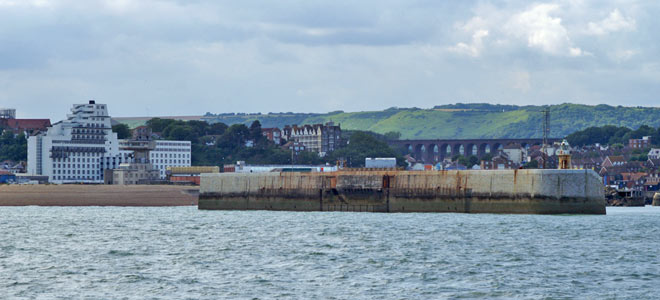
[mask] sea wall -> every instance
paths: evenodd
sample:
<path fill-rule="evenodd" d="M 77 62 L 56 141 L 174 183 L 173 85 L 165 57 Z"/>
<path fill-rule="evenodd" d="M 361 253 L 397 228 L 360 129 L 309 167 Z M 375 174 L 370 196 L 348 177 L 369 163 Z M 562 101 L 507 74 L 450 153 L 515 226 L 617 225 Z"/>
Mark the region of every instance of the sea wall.
<path fill-rule="evenodd" d="M 591 170 L 470 170 L 466 171 L 345 171 L 326 173 L 276 173 L 240 174 L 234 173 L 202 174 L 198 209 L 247 210 L 344 211 L 403 212 L 455 212 L 474 213 L 605 214 L 605 202 L 600 177 Z"/>

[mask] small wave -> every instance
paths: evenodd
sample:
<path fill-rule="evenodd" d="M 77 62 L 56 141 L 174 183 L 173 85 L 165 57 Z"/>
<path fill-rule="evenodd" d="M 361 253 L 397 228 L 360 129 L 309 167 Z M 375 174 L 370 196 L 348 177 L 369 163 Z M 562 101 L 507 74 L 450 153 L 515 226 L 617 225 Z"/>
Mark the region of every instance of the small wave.
<path fill-rule="evenodd" d="M 107 253 L 110 255 L 117 256 L 130 256 L 135 255 L 135 254 L 129 251 L 119 250 L 111 250 Z"/>

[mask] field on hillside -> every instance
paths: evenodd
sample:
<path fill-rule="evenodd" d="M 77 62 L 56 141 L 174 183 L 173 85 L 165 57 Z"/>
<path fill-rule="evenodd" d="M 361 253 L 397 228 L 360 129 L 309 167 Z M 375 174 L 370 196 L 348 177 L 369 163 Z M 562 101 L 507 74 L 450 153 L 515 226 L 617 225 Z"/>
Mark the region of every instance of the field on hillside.
<path fill-rule="evenodd" d="M 275 114 L 227 114 L 207 116 L 203 119 L 213 122 L 222 122 L 230 125 L 238 123 L 249 125 L 255 120 L 259 120 L 263 127 L 277 127 L 281 128 L 285 125 L 323 123 L 330 121 L 341 124 L 342 129 L 355 130 L 368 130 L 380 133 L 395 131 L 401 132 L 403 139 L 466 138 L 526 138 L 542 136 L 543 115 L 541 106 L 524 106 L 477 104 L 456 104 L 439 106 L 430 109 L 406 108 L 391 108 L 383 111 L 349 112 L 338 111 L 322 114 L 283 113 Z M 550 137 L 563 137 L 573 132 L 592 126 L 612 125 L 629 127 L 634 129 L 642 125 L 660 127 L 660 109 L 653 107 L 630 107 L 601 105 L 593 106 L 573 104 L 550 105 Z M 137 126 L 137 121 L 122 121 L 132 127 Z"/>

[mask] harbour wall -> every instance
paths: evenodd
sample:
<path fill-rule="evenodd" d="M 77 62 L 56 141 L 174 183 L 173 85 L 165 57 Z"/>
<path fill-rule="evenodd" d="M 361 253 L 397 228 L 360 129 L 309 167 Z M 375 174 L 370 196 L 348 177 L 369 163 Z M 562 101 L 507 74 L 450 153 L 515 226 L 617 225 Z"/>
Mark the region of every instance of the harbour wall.
<path fill-rule="evenodd" d="M 605 214 L 605 200 L 600 177 L 593 170 L 479 170 L 457 171 L 344 171 L 325 173 L 279 173 L 239 174 L 235 173 L 203 174 L 201 180 L 198 209 L 241 210 L 337 211 L 404 212 L 512 213 L 541 214 Z"/>

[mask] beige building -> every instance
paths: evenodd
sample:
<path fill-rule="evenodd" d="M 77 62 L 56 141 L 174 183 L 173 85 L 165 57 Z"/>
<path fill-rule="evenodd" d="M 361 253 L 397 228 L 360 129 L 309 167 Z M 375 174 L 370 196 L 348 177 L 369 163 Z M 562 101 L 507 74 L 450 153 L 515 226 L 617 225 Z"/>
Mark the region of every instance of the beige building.
<path fill-rule="evenodd" d="M 506 154 L 509 160 L 511 160 L 514 164 L 518 164 L 518 165 L 522 163 L 524 157 L 526 156 L 525 149 L 520 146 L 522 145 L 515 143 L 507 145 L 501 151 Z"/>
<path fill-rule="evenodd" d="M 125 185 L 146 184 L 152 183 L 160 179 L 160 174 L 159 170 L 155 168 L 150 159 L 150 153 L 156 146 L 156 142 L 148 139 L 136 139 L 134 140 L 124 140 L 122 146 L 126 151 L 132 151 L 129 162 L 120 164 L 118 168 L 108 171 L 108 175 L 105 184 Z"/>
<path fill-rule="evenodd" d="M 292 142 L 297 142 L 302 143 L 307 151 L 316 152 L 322 157 L 338 148 L 340 143 L 341 135 L 341 130 L 340 125 L 336 125 L 332 122 L 329 122 L 324 125 L 322 124 L 305 125 L 299 126 L 295 125 L 291 126 L 285 126 L 282 130 L 282 138 L 287 141 Z"/>
<path fill-rule="evenodd" d="M 118 169 L 110 170 L 112 174 L 112 184 L 119 185 L 124 185 L 147 184 L 151 183 L 160 179 L 159 176 L 159 171 L 150 164 L 138 163 L 121 163 Z"/>

